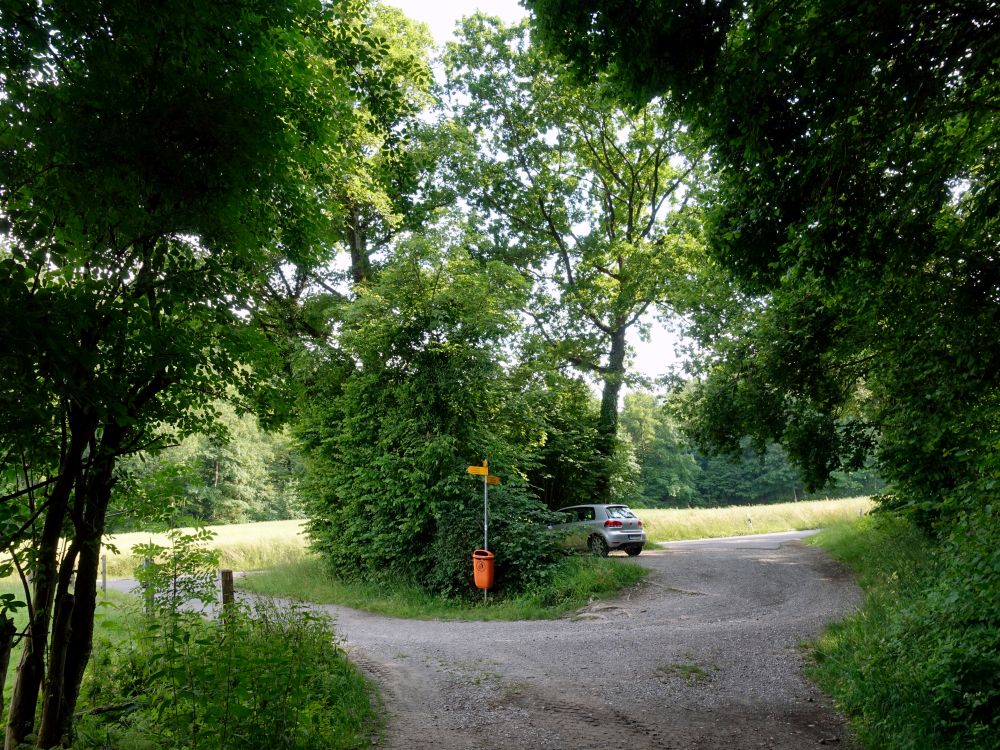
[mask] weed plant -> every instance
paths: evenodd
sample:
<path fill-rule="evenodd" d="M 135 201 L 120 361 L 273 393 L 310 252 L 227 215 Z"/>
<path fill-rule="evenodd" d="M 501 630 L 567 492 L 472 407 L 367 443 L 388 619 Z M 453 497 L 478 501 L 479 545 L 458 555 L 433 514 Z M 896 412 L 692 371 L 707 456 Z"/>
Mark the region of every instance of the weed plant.
<path fill-rule="evenodd" d="M 866 748 L 906 748 L 910 750 L 997 750 L 1000 746 L 1000 529 L 990 509 L 965 517 L 952 536 L 934 543 L 906 520 L 881 515 L 826 530 L 813 541 L 856 570 L 867 597 L 859 613 L 829 628 L 815 645 L 812 676 L 849 716 L 861 741 Z"/>
<path fill-rule="evenodd" d="M 86 715 L 77 723 L 77 747 L 81 749 L 113 747 L 153 747 L 163 750 L 191 748 L 247 750 L 251 748 L 366 748 L 376 726 L 372 689 L 335 644 L 329 619 L 302 608 L 257 604 L 252 611 L 237 608 L 227 612 L 225 621 L 209 620 L 194 612 L 181 612 L 165 622 L 134 612 L 123 638 L 98 640 L 81 699 L 106 711 Z"/>
<path fill-rule="evenodd" d="M 245 590 L 276 596 L 284 596 L 315 603 L 338 604 L 390 616 L 418 619 L 513 620 L 553 619 L 587 604 L 592 599 L 617 595 L 624 588 L 640 581 L 647 574 L 645 568 L 621 558 L 607 559 L 582 556 L 565 558 L 552 567 L 550 575 L 529 591 L 510 596 L 495 597 L 491 593 L 485 603 L 470 581 L 466 598 L 444 597 L 416 586 L 397 581 L 367 582 L 345 582 L 330 577 L 322 561 L 315 557 L 306 557 L 299 561 L 239 579 L 239 586 Z M 468 573 L 471 580 L 471 559 Z"/>

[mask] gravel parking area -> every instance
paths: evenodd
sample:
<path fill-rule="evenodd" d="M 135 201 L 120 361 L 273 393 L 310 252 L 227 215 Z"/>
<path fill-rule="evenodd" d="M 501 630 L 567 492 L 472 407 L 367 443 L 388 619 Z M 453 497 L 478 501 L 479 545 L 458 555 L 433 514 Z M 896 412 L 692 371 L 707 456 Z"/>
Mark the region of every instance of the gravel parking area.
<path fill-rule="evenodd" d="M 337 631 L 352 658 L 382 686 L 389 715 L 384 748 L 437 750 L 561 748 L 786 749 L 850 745 L 843 720 L 801 673 L 803 658 L 799 644 L 856 607 L 862 597 L 848 574 L 820 550 L 801 545 L 796 535 L 763 535 L 759 537 L 663 545 L 619 564 L 642 564 L 651 570 L 646 581 L 617 600 L 594 603 L 567 619 L 536 622 L 458 622 L 397 620 L 338 607 L 325 607 L 337 620 Z"/>

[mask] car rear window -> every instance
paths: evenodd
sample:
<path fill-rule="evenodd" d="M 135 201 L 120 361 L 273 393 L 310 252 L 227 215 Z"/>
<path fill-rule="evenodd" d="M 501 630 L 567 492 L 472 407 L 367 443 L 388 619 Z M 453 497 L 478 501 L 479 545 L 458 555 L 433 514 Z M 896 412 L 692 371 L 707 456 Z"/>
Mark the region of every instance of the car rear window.
<path fill-rule="evenodd" d="M 606 510 L 609 518 L 636 518 L 635 514 L 626 506 L 609 506 Z"/>

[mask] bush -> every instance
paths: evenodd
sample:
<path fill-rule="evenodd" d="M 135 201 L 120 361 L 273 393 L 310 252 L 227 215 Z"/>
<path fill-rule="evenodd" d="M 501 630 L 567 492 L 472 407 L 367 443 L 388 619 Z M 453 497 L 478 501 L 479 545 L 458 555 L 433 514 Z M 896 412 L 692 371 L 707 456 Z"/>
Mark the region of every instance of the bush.
<path fill-rule="evenodd" d="M 115 638 L 99 640 L 81 691 L 82 700 L 102 709 L 86 713 L 77 726 L 79 748 L 138 747 L 165 750 L 276 748 L 353 748 L 367 746 L 373 723 L 372 690 L 336 645 L 330 619 L 305 609 L 256 602 L 251 610 L 227 604 L 220 621 L 206 619 L 203 612 L 191 610 L 192 601 L 214 602 L 217 553 L 206 548 L 214 534 L 203 529 L 190 533 L 171 531 L 169 547 L 149 544 L 135 548 L 147 560 L 136 573 L 143 586 L 142 612 L 131 610 L 122 618 L 102 618 Z"/>
<path fill-rule="evenodd" d="M 524 591 L 544 584 L 552 575 L 552 565 L 561 555 L 546 527 L 558 519 L 522 490 L 516 488 L 492 493 L 489 526 L 489 546 L 495 557 L 495 593 Z M 482 498 L 477 501 L 455 510 L 436 529 L 430 552 L 434 564 L 424 582 L 430 589 L 451 596 L 473 597 L 477 591 L 471 587 L 472 575 L 471 551 L 483 546 L 483 521 Z"/>
<path fill-rule="evenodd" d="M 497 586 L 515 592 L 538 580 L 558 555 L 544 533 L 544 505 L 532 496 L 521 478 L 535 462 L 534 449 L 545 442 L 545 432 L 522 386 L 505 365 L 502 354 L 520 323 L 503 291 L 520 282 L 499 266 L 482 266 L 461 249 L 440 250 L 416 238 L 400 247 L 374 284 L 360 291 L 343 324 L 338 352 L 316 362 L 295 430 L 307 456 L 303 490 L 312 547 L 328 561 L 332 575 L 343 580 L 402 581 L 448 595 L 470 590 L 471 551 L 481 545 L 482 481 L 466 474 L 466 467 L 489 457 L 491 468 L 504 482 L 492 505 L 494 532 L 491 536 L 502 572 Z"/>

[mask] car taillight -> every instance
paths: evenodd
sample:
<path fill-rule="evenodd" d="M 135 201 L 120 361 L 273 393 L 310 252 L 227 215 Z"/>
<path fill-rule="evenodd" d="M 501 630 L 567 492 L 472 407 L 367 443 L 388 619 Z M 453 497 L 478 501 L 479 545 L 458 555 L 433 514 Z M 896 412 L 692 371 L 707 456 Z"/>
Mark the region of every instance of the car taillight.
<path fill-rule="evenodd" d="M 643 522 L 640 520 L 638 520 L 638 525 L 641 529 L 643 525 Z"/>
<path fill-rule="evenodd" d="M 604 528 L 619 528 L 623 527 L 623 522 L 619 520 L 607 520 L 604 524 Z"/>

